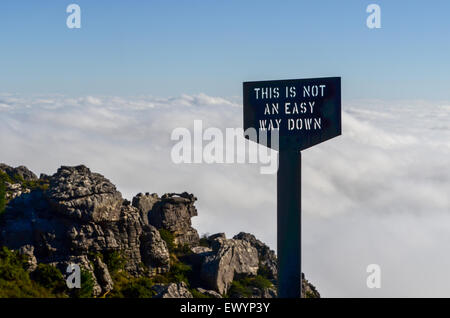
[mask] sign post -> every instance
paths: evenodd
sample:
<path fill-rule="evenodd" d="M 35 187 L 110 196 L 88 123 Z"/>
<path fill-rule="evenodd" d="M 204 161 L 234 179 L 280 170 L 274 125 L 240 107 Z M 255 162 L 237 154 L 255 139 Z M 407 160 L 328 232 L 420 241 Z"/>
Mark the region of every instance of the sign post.
<path fill-rule="evenodd" d="M 341 88 L 340 77 L 325 78 L 248 82 L 243 82 L 244 112 L 244 123 L 245 137 L 250 140 L 264 145 L 278 151 L 277 198 L 277 246 L 278 268 L 278 298 L 301 298 L 301 160 L 301 151 L 312 146 L 340 135 L 341 131 Z"/>

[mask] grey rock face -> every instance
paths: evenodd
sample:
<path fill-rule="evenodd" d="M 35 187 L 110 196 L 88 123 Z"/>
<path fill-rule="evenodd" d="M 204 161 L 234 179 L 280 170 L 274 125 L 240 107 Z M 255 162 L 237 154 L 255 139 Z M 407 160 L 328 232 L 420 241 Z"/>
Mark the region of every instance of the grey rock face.
<path fill-rule="evenodd" d="M 204 256 L 203 262 L 201 266 L 201 270 L 200 275 L 206 286 L 223 294 L 227 291 L 236 274 L 237 275 L 256 275 L 258 270 L 258 251 L 246 241 L 238 240 L 228 240 L 221 238 L 213 240 L 212 248 L 212 252 Z"/>
<path fill-rule="evenodd" d="M 148 223 L 148 216 L 149 212 L 153 209 L 153 207 L 156 203 L 160 201 L 160 199 L 157 194 L 145 194 L 139 193 L 139 194 L 135 196 L 132 200 L 132 205 L 138 209 L 140 213 L 142 218 L 147 225 Z"/>
<path fill-rule="evenodd" d="M 141 243 L 140 245 L 142 261 L 147 265 L 154 270 L 153 274 L 162 273 L 169 270 L 170 264 L 170 255 L 167 246 L 166 242 L 162 239 L 158 230 L 154 227 L 150 225 L 146 225 L 144 229 L 143 233 L 141 237 Z"/>
<path fill-rule="evenodd" d="M 139 275 L 143 272 L 163 272 L 169 269 L 169 253 L 166 245 L 155 228 L 145 223 L 137 208 L 126 204 L 113 184 L 99 174 L 91 173 L 89 169 L 83 166 L 76 167 L 62 167 L 50 179 L 50 187 L 46 192 L 38 191 L 22 195 L 9 202 L 0 234 L 0 244 L 16 250 L 30 251 L 38 262 L 56 265 L 64 272 L 70 262 L 77 261 L 94 275 L 96 283 L 95 292 L 100 293 L 110 290 L 112 281 L 106 265 L 95 259 L 88 259 L 88 255 L 104 254 L 116 251 L 121 253 L 126 261 L 125 270 L 134 275 Z M 90 262 L 96 265 L 94 270 Z"/>
<path fill-rule="evenodd" d="M 223 298 L 220 294 L 213 290 L 208 290 L 201 288 L 196 288 L 196 290 L 202 294 L 211 298 Z"/>
<path fill-rule="evenodd" d="M 18 176 L 26 181 L 28 181 L 37 180 L 37 176 L 34 173 L 24 166 L 21 166 L 14 168 L 5 164 L 1 163 L 0 164 L 0 171 L 2 171 L 7 174 L 12 178 L 16 176 Z"/>
<path fill-rule="evenodd" d="M 157 295 L 153 297 L 156 298 L 193 298 L 193 297 L 187 286 L 184 282 L 176 283 L 178 284 L 172 283 L 166 286 L 167 285 L 157 285 L 153 286 L 153 288 L 157 293 Z"/>
<path fill-rule="evenodd" d="M 98 256 L 94 260 L 94 269 L 97 280 L 102 289 L 102 293 L 110 292 L 113 288 L 114 284 L 109 272 L 108 267 L 102 261 Z"/>
<path fill-rule="evenodd" d="M 6 190 L 6 196 L 5 196 L 7 200 L 11 200 L 16 198 L 17 197 L 21 196 L 21 195 L 26 193 L 30 193 L 30 190 L 26 188 L 22 187 L 23 186 L 19 183 L 15 183 L 11 184 L 12 183 L 5 182 Z"/>
<path fill-rule="evenodd" d="M 191 266 L 193 276 L 190 285 L 204 295 L 219 298 L 228 291 L 233 280 L 246 276 L 256 276 L 259 269 L 264 269 L 269 279 L 277 276 L 276 255 L 270 248 L 250 234 L 241 232 L 232 239 L 226 239 L 224 232 L 215 234 L 202 241 L 209 247 L 199 246 L 199 234 L 192 227 L 191 218 L 197 215 L 194 196 L 188 193 L 168 194 L 159 197 L 155 194 L 139 194 L 130 202 L 124 199 L 111 182 L 99 174 L 93 173 L 86 166 L 62 167 L 52 176 L 43 176 L 49 183 L 49 189 L 29 191 L 24 184 L 8 185 L 8 193 L 21 192 L 8 203 L 0 225 L 0 243 L 29 257 L 27 270 L 33 271 L 39 262 L 57 266 L 64 274 L 69 264 L 77 264 L 92 274 L 94 285 L 94 295 L 99 296 L 114 288 L 106 256 L 118 251 L 125 260 L 124 270 L 134 276 L 160 274 L 170 270 L 170 256 L 166 242 L 161 237 L 159 229 L 164 229 L 174 234 L 176 244 L 189 246 L 192 253 L 185 253 L 178 260 Z M 192 296 L 185 283 L 154 286 L 158 298 L 187 298 Z M 249 287 L 253 297 L 276 297 L 275 288 L 263 288 Z M 303 297 L 321 297 L 316 289 L 303 277 Z M 25 167 L 13 168 L 0 164 L 0 169 L 16 174 L 19 170 L 24 178 L 34 178 Z"/>
<path fill-rule="evenodd" d="M 302 298 L 320 298 L 320 294 L 317 290 L 315 286 L 311 284 L 308 280 L 306 280 L 305 276 L 302 272 Z"/>
<path fill-rule="evenodd" d="M 30 272 L 34 271 L 37 267 L 37 260 L 35 256 L 34 255 L 34 246 L 30 245 L 24 245 L 17 251 L 22 255 L 26 255 L 28 259 L 27 263 L 26 270 Z"/>
<path fill-rule="evenodd" d="M 86 222 L 118 221 L 120 216 L 121 208 L 123 201 L 121 194 L 117 191 L 115 186 L 110 181 L 99 174 L 93 173 L 86 167 L 82 165 L 75 167 L 62 167 L 50 178 L 50 187 L 47 192 L 47 196 L 50 202 L 57 211 L 64 215 Z"/>
<path fill-rule="evenodd" d="M 254 247 L 255 247 L 258 252 L 258 256 L 260 264 L 268 271 L 269 276 L 273 279 L 277 279 L 277 258 L 275 252 L 272 250 L 265 244 L 259 240 L 253 235 L 245 232 L 241 232 L 232 238 L 245 241 L 249 243 Z"/>
<path fill-rule="evenodd" d="M 191 218 L 198 215 L 194 203 L 197 199 L 191 194 L 185 193 L 177 194 L 172 193 L 163 195 L 159 201 L 154 204 L 148 218 L 149 219 L 149 223 L 159 229 L 165 229 L 171 232 L 175 235 L 175 244 L 184 245 L 194 246 L 198 245 L 199 240 L 199 236 L 196 230 L 192 227 Z"/>

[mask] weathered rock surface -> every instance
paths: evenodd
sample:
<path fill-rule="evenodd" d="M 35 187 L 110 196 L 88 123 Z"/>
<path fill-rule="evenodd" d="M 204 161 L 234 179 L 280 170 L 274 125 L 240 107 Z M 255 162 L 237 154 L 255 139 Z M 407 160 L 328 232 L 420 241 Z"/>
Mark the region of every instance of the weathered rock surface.
<path fill-rule="evenodd" d="M 117 191 L 115 186 L 110 181 L 99 174 L 90 172 L 86 166 L 68 167 L 63 166 L 50 179 L 50 187 L 46 194 L 47 198 L 54 209 L 64 215 L 86 222 L 98 222 L 119 221 L 123 199 L 120 192 Z"/>
<path fill-rule="evenodd" d="M 30 190 L 24 187 L 19 183 L 11 183 L 5 182 L 6 194 L 6 200 L 11 200 L 22 195 L 23 194 L 32 192 Z"/>
<path fill-rule="evenodd" d="M 187 286 L 184 282 L 182 282 L 177 284 L 173 283 L 172 283 L 168 285 L 156 285 L 152 288 L 156 291 L 157 295 L 153 297 L 156 298 L 193 298 L 193 297 Z"/>
<path fill-rule="evenodd" d="M 14 168 L 5 164 L 1 163 L 0 164 L 0 171 L 2 171 L 12 178 L 14 178 L 18 176 L 24 180 L 27 181 L 37 180 L 37 176 L 27 168 L 25 166 L 21 166 Z"/>
<path fill-rule="evenodd" d="M 196 288 L 196 290 L 202 294 L 211 298 L 223 298 L 220 294 L 213 290 L 208 290 L 201 288 Z"/>
<path fill-rule="evenodd" d="M 161 238 L 160 230 L 164 229 L 172 233 L 178 247 L 189 246 L 191 252 L 185 252 L 183 261 L 190 265 L 194 276 L 190 287 L 207 296 L 218 298 L 227 293 L 233 280 L 245 277 L 254 277 L 260 271 L 274 283 L 277 276 L 277 262 L 275 253 L 266 245 L 249 233 L 241 233 L 228 240 L 224 233 L 217 233 L 202 241 L 203 246 L 199 246 L 199 236 L 190 219 L 198 214 L 194 204 L 196 199 L 192 194 L 184 193 L 179 194 L 171 193 L 160 197 L 156 194 L 139 194 L 130 202 L 122 198 L 121 194 L 111 182 L 100 174 L 91 172 L 86 166 L 67 167 L 63 166 L 52 176 L 42 175 L 38 183 L 48 183 L 49 187 L 31 191 L 23 184 L 5 184 L 9 193 L 16 193 L 15 197 L 9 197 L 5 212 L 0 219 L 0 244 L 19 251 L 29 259 L 26 270 L 32 272 L 40 262 L 57 266 L 64 274 L 69 264 L 77 264 L 92 274 L 94 285 L 94 295 L 99 296 L 114 289 L 114 282 L 107 264 L 107 256 L 119 252 L 125 261 L 124 269 L 133 276 L 163 274 L 170 270 L 171 261 L 177 257 L 170 254 L 166 242 Z M 159 298 L 192 298 L 186 283 L 171 283 L 166 285 L 156 285 L 152 287 Z M 13 168 L 0 163 L 0 170 L 24 180 L 36 180 L 36 176 L 24 167 Z M 264 288 L 251 287 L 251 297 L 276 298 L 276 287 Z M 303 277 L 303 297 L 321 297 L 316 289 Z M 235 298 L 240 295 L 228 295 Z"/>
<path fill-rule="evenodd" d="M 147 225 L 148 223 L 148 215 L 153 208 L 154 204 L 160 201 L 159 197 L 156 193 L 152 194 L 146 193 L 145 195 L 141 193 L 137 194 L 132 200 L 132 205 L 138 209 L 143 220 Z"/>
<path fill-rule="evenodd" d="M 233 237 L 235 239 L 242 240 L 247 242 L 257 250 L 258 254 L 258 258 L 261 266 L 263 266 L 265 270 L 267 270 L 272 279 L 277 279 L 277 260 L 275 252 L 268 247 L 267 245 L 256 239 L 257 238 L 253 235 L 245 232 L 241 232 Z"/>
<path fill-rule="evenodd" d="M 113 288 L 114 284 L 109 272 L 107 265 L 103 263 L 103 261 L 99 258 L 101 257 L 95 257 L 94 262 L 94 271 L 98 282 L 102 289 L 102 293 L 110 292 Z"/>
<path fill-rule="evenodd" d="M 149 223 L 159 229 L 165 229 L 171 232 L 175 235 L 175 244 L 184 245 L 194 246 L 198 245 L 199 240 L 199 236 L 196 230 L 192 227 L 191 218 L 198 215 L 194 204 L 197 198 L 191 194 L 185 193 L 178 194 L 172 193 L 163 195 L 159 201 L 155 202 L 148 216 Z"/>
<path fill-rule="evenodd" d="M 302 274 L 302 298 L 320 298 L 320 294 L 317 290 L 315 286 L 311 284 L 308 280 L 307 281 L 303 272 Z"/>
<path fill-rule="evenodd" d="M 206 286 L 222 294 L 224 294 L 228 289 L 236 274 L 237 275 L 256 275 L 258 270 L 258 251 L 249 243 L 242 240 L 226 239 L 219 237 L 212 242 L 212 251 L 205 254 L 202 262 L 200 275 Z"/>
<path fill-rule="evenodd" d="M 26 249 L 28 255 L 35 258 L 38 262 L 54 264 L 64 270 L 70 260 L 76 260 L 83 263 L 92 272 L 103 292 L 110 290 L 112 281 L 105 265 L 95 259 L 88 260 L 88 255 L 103 254 L 115 251 L 120 252 L 126 260 L 125 269 L 133 275 L 138 275 L 144 271 L 163 272 L 169 270 L 169 254 L 166 244 L 161 238 L 158 231 L 143 220 L 137 208 L 126 204 L 113 184 L 101 175 L 92 172 L 84 166 L 62 167 L 50 179 L 50 188 L 46 191 L 37 191 L 17 197 L 8 204 L 0 234 L 0 243 L 14 249 Z M 94 262 L 95 269 L 87 266 L 89 261 Z"/>
<path fill-rule="evenodd" d="M 167 246 L 166 242 L 162 239 L 158 230 L 154 227 L 150 225 L 146 225 L 143 230 L 143 234 L 141 236 L 141 242 L 140 247 L 141 253 L 141 257 L 144 264 L 149 264 L 153 265 L 153 274 L 162 273 L 170 268 L 170 255 Z"/>

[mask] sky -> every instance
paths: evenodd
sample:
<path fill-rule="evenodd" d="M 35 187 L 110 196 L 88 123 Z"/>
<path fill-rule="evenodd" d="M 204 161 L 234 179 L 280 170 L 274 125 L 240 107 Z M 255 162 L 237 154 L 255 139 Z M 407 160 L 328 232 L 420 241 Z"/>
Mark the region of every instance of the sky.
<path fill-rule="evenodd" d="M 192 128 L 194 120 L 203 119 L 205 127 L 242 127 L 242 81 L 254 80 L 342 76 L 342 136 L 304 151 L 302 157 L 303 271 L 324 297 L 448 297 L 450 254 L 446 252 L 450 238 L 450 89 L 450 43 L 447 39 L 450 28 L 448 1 L 365 1 L 85 1 L 77 1 L 81 8 L 82 29 L 67 29 L 65 7 L 72 2 L 56 1 L 20 1 L 0 1 L 0 161 L 13 166 L 25 165 L 36 173 L 54 174 L 59 166 L 84 164 L 109 178 L 128 200 L 140 192 L 193 192 L 197 197 L 198 216 L 192 220 L 200 234 L 224 232 L 230 237 L 241 231 L 251 232 L 274 249 L 276 245 L 276 176 L 260 174 L 260 164 L 174 164 L 170 157 L 172 147 L 171 132 L 178 127 Z M 382 289 L 366 288 L 366 266 L 373 263 L 381 265 Z M 381 6 L 382 29 L 368 29 L 366 8 L 372 2 Z"/>
<path fill-rule="evenodd" d="M 450 3 L 444 0 L 429 1 L 363 1 L 359 0 L 337 1 L 269 1 L 265 0 L 191 1 L 152 0 L 108 1 L 76 1 L 81 9 L 81 29 L 68 29 L 66 25 L 66 6 L 72 2 L 59 0 L 39 1 L 4 1 L 0 2 L 0 67 L 2 74 L 0 81 L 0 91 L 28 94 L 39 93 L 57 93 L 75 95 L 101 94 L 106 95 L 141 95 L 172 96 L 203 93 L 214 96 L 241 96 L 241 82 L 251 80 L 337 76 L 343 77 L 343 98 L 426 99 L 449 99 L 448 80 L 450 41 L 445 40 L 450 26 L 448 15 Z M 366 6 L 375 2 L 381 6 L 382 29 L 369 29 L 366 25 Z"/>

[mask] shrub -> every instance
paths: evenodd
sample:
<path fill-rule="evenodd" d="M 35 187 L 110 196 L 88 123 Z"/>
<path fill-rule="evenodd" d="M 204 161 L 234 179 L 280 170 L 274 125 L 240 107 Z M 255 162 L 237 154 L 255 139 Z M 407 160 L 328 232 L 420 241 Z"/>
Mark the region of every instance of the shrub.
<path fill-rule="evenodd" d="M 176 245 L 174 241 L 175 241 L 175 239 L 174 234 L 169 231 L 165 229 L 159 229 L 160 234 L 162 239 L 166 242 L 169 252 L 171 252 L 175 251 Z"/>
<path fill-rule="evenodd" d="M 212 298 L 214 297 L 210 296 L 200 293 L 198 290 L 194 289 L 190 289 L 191 295 L 192 293 L 193 298 Z"/>
<path fill-rule="evenodd" d="M 84 269 L 81 269 L 81 274 L 80 272 L 81 280 L 81 288 L 77 289 L 78 288 L 71 289 L 71 297 L 78 298 L 88 298 L 93 297 L 94 280 L 92 274 L 88 271 Z"/>
<path fill-rule="evenodd" d="M 258 270 L 258 275 L 263 277 L 269 279 L 269 280 L 274 278 L 271 272 L 267 266 L 263 265 L 260 262 Z"/>
<path fill-rule="evenodd" d="M 171 266 L 170 270 L 168 274 L 168 277 L 171 282 L 177 283 L 184 282 L 189 286 L 190 284 L 188 277 L 191 275 L 192 271 L 192 267 L 189 265 L 182 263 L 178 261 L 171 264 Z"/>
<path fill-rule="evenodd" d="M 157 294 L 156 293 L 152 288 L 153 284 L 153 282 L 150 278 L 144 277 L 140 277 L 142 278 L 134 279 L 127 287 L 123 288 L 121 292 L 124 297 L 131 298 L 150 298 Z"/>
<path fill-rule="evenodd" d="M 255 288 L 262 290 L 272 287 L 273 285 L 268 279 L 260 275 L 253 277 L 244 277 L 233 281 L 227 294 L 231 297 L 245 297 L 247 298 L 252 296 L 252 289 Z"/>
<path fill-rule="evenodd" d="M 228 291 L 228 295 L 231 297 L 243 297 L 247 298 L 252 296 L 252 291 L 240 281 L 233 281 Z"/>
<path fill-rule="evenodd" d="M 31 280 L 29 273 L 25 269 L 25 265 L 27 261 L 27 257 L 19 254 L 17 252 L 11 251 L 5 247 L 0 248 L 0 298 L 21 298 L 38 297 L 42 298 L 47 297 L 56 297 L 51 291 Z"/>
<path fill-rule="evenodd" d="M 123 270 L 126 262 L 121 253 L 117 251 L 111 251 L 113 252 L 108 252 L 104 253 L 103 258 L 104 263 L 106 264 L 111 275 L 121 270 Z"/>
<path fill-rule="evenodd" d="M 65 280 L 61 272 L 55 267 L 51 265 L 40 263 L 37 267 L 33 273 L 31 274 L 31 278 L 36 282 L 45 288 L 50 290 L 55 293 L 63 293 L 66 287 Z"/>

